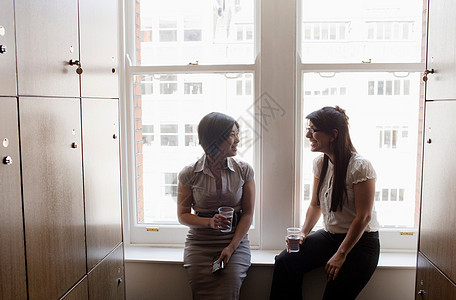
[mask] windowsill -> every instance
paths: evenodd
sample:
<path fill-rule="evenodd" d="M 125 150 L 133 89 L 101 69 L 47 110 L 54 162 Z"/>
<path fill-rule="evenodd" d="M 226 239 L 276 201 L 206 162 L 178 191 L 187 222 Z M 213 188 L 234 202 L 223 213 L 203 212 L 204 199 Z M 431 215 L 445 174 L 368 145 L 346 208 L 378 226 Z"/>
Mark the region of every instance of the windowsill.
<path fill-rule="evenodd" d="M 125 262 L 156 263 L 179 264 L 183 263 L 183 248 L 171 248 L 143 246 L 129 246 L 125 248 Z M 379 261 L 378 268 L 389 269 L 415 269 L 416 265 L 416 252 L 409 251 L 405 252 L 393 251 L 381 251 Z M 274 263 L 274 257 L 283 250 L 251 250 L 252 255 L 251 262 L 252 266 L 272 266 Z"/>

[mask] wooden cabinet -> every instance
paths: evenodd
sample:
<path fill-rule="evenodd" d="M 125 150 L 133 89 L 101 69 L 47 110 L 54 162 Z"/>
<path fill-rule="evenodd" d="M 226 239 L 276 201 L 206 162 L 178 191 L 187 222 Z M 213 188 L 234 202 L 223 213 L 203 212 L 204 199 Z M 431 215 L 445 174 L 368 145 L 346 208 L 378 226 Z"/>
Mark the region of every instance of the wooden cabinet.
<path fill-rule="evenodd" d="M 86 212 L 87 254 L 87 262 L 89 271 L 122 241 L 121 214 L 120 185 L 119 142 L 119 130 L 118 99 L 82 99 L 82 105 L 83 131 L 84 177 Z"/>
<path fill-rule="evenodd" d="M 102 299 L 119 300 L 124 299 L 125 289 L 123 259 L 123 245 L 121 244 L 102 261 L 88 274 L 89 286 L 89 299 Z"/>
<path fill-rule="evenodd" d="M 74 97 L 79 97 L 79 76 L 76 72 L 77 65 L 70 66 L 69 62 L 79 60 L 78 23 L 78 1 L 70 0 L 15 0 L 17 43 L 17 54 L 18 88 L 19 95 Z"/>
<path fill-rule="evenodd" d="M 106 0 L 79 0 L 80 10 L 80 25 L 81 61 L 84 72 L 81 77 L 81 93 L 82 97 L 118 98 L 118 54 L 117 47 L 118 41 L 117 34 L 118 30 L 117 26 L 118 12 L 118 1 Z"/>
<path fill-rule="evenodd" d="M 454 254 L 456 250 L 456 217 L 456 187 L 453 180 L 456 175 L 456 162 L 452 156 L 456 147 L 456 135 L 453 129 L 456 124 L 454 117 L 456 113 L 456 87 L 453 83 L 456 79 L 456 20 L 452 13 L 456 8 L 456 2 L 449 0 L 429 0 L 427 64 L 427 69 L 433 71 L 428 77 L 426 84 L 426 93 L 423 162 L 422 188 L 416 285 L 416 299 L 456 299 L 456 262 Z"/>
<path fill-rule="evenodd" d="M 62 296 L 67 291 L 86 274 L 86 261 L 84 219 L 84 208 L 82 184 L 82 171 L 80 103 L 78 99 L 44 98 L 35 97 L 33 98 L 19 98 L 21 138 L 23 194 L 27 256 L 27 272 L 29 280 L 29 293 L 30 299 L 55 299 Z"/>
<path fill-rule="evenodd" d="M 419 254 L 418 259 L 417 278 L 416 283 L 417 299 L 422 300 L 456 300 L 456 287 L 445 275 L 441 273 L 439 269 L 432 265 L 423 255 Z"/>
<path fill-rule="evenodd" d="M 82 280 L 75 285 L 70 291 L 61 298 L 61 300 L 88 300 L 88 280 L 86 275 Z"/>
<path fill-rule="evenodd" d="M 22 210 L 20 167 L 19 144 L 17 112 L 17 98 L 4 98 L 0 97 L 0 182 L 1 186 L 0 195 L 0 272 L 0 299 L 27 299 L 24 241 Z"/>
<path fill-rule="evenodd" d="M 0 130 L 0 240 L 0 299 L 78 299 L 125 299 L 123 259 L 121 207 L 118 93 L 118 1 L 60 0 L 0 0 Z"/>
<path fill-rule="evenodd" d="M 0 3 L 0 72 L 0 96 L 17 96 L 16 75 L 15 45 L 15 34 L 14 17 L 13 0 L 2 0 Z"/>

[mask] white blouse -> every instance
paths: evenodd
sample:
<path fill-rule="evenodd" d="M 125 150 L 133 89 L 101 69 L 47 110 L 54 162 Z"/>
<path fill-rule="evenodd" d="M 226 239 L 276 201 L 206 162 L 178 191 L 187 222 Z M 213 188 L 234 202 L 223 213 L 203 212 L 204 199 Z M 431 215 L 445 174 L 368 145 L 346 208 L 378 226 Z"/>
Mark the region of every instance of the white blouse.
<path fill-rule="evenodd" d="M 357 153 L 353 153 L 347 168 L 346 185 L 348 199 L 344 199 L 342 210 L 339 207 L 335 213 L 330 210 L 331 206 L 332 191 L 333 185 L 334 165 L 328 160 L 328 169 L 322 185 L 319 197 L 321 210 L 323 215 L 324 230 L 334 234 L 347 233 L 350 226 L 356 215 L 356 211 L 353 185 L 371 179 L 376 179 L 376 173 L 371 163 Z M 374 203 L 371 219 L 365 230 L 367 232 L 378 231 L 379 225 Z M 313 164 L 313 172 L 315 177 L 319 179 L 324 155 L 316 157 Z"/>

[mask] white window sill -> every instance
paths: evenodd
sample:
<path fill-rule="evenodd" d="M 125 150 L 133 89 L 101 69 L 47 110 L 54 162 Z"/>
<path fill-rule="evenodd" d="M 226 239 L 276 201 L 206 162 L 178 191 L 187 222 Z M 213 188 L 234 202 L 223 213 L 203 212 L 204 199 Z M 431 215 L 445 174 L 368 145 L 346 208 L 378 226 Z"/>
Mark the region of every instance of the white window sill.
<path fill-rule="evenodd" d="M 178 264 L 183 264 L 183 248 L 167 248 L 144 246 L 129 246 L 125 248 L 125 262 L 159 263 Z M 416 265 L 416 251 L 404 252 L 381 251 L 379 261 L 378 268 L 405 269 L 415 269 Z M 251 260 L 252 266 L 272 266 L 274 263 L 274 257 L 283 250 L 251 250 L 252 256 Z"/>

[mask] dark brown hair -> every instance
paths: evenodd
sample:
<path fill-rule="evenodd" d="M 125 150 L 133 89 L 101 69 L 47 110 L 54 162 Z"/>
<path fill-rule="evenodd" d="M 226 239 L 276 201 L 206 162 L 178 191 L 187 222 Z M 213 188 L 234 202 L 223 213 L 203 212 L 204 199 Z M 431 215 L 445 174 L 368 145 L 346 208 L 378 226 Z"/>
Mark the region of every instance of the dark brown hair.
<path fill-rule="evenodd" d="M 219 148 L 222 143 L 227 140 L 231 133 L 234 124 L 239 130 L 239 125 L 237 121 L 233 118 L 229 116 L 222 113 L 216 112 L 212 112 L 203 117 L 198 126 L 198 134 L 199 142 L 206 154 L 210 156 L 211 158 L 215 158 L 219 152 Z"/>
<path fill-rule="evenodd" d="M 347 197 L 346 180 L 346 176 L 348 164 L 353 152 L 356 152 L 350 138 L 348 121 L 349 119 L 344 110 L 337 106 L 333 107 L 324 107 L 307 115 L 306 118 L 311 121 L 315 128 L 332 135 L 335 128 L 338 132 L 338 134 L 331 146 L 334 154 L 334 179 L 331 203 L 331 211 L 336 211 L 339 207 L 341 211 L 345 197 Z M 319 197 L 324 178 L 325 178 L 328 166 L 329 157 L 325 154 L 321 171 L 319 184 L 317 190 L 317 197 L 318 205 L 320 205 Z"/>

